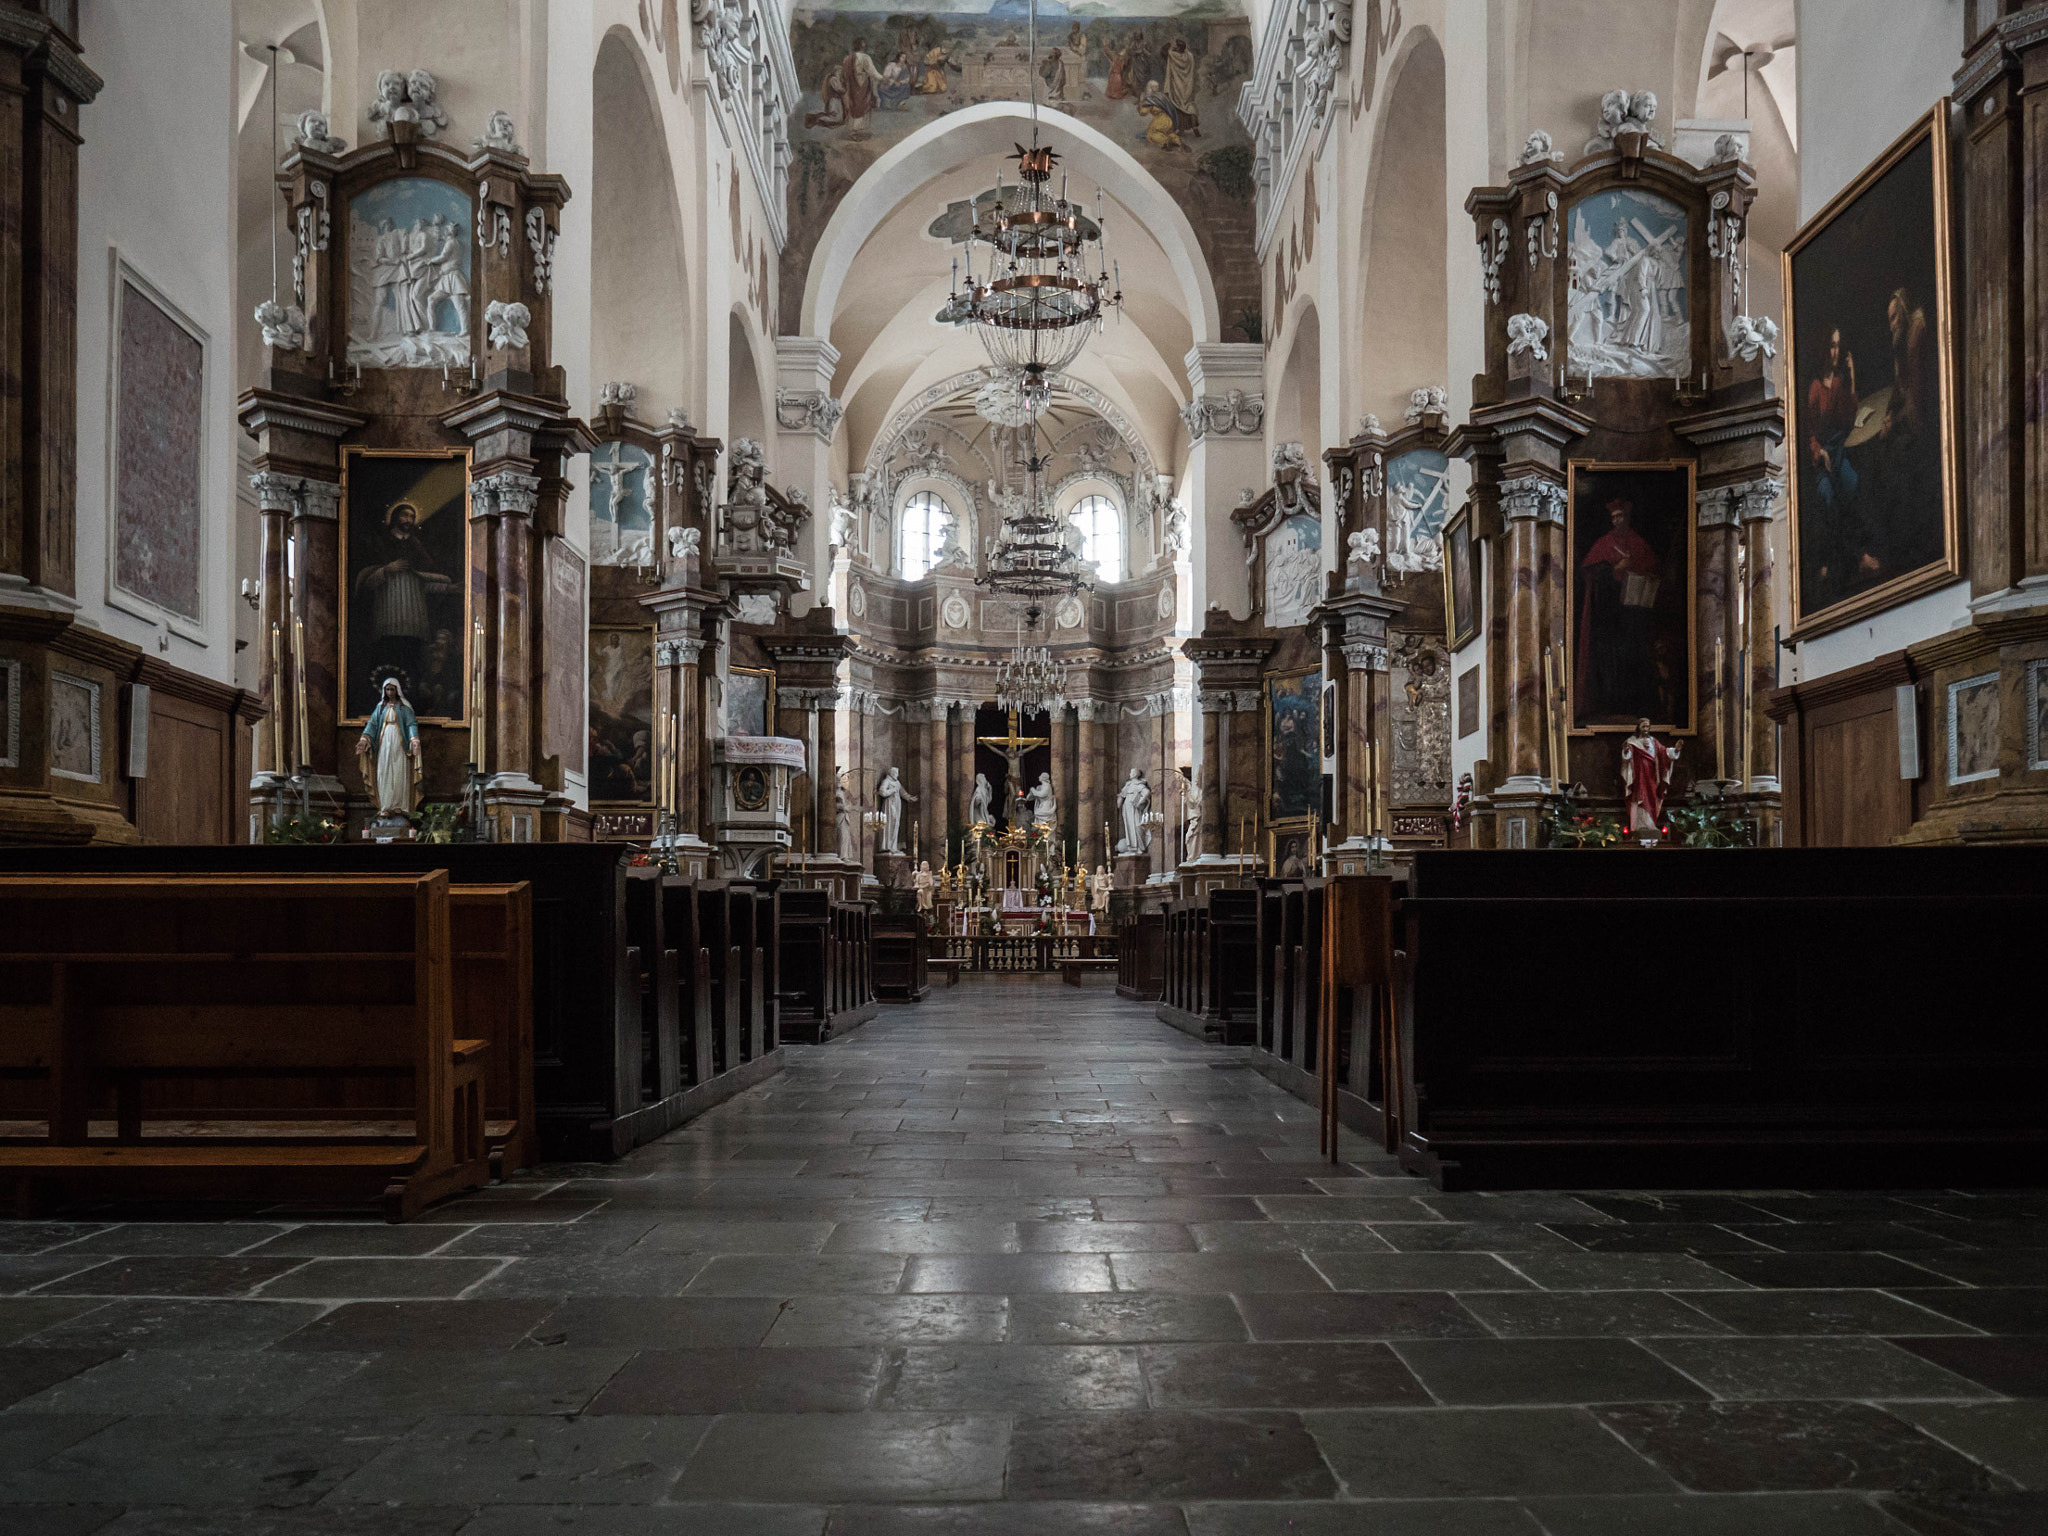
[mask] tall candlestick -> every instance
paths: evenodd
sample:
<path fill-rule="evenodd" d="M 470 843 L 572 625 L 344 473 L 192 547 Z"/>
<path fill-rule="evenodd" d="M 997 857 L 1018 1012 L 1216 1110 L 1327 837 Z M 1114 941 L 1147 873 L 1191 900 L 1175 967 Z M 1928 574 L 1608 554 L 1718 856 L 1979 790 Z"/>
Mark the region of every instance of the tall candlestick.
<path fill-rule="evenodd" d="M 474 621 L 471 640 L 471 690 L 469 720 L 471 765 L 476 772 L 481 773 L 485 765 L 484 720 L 484 627 L 482 619 Z"/>
<path fill-rule="evenodd" d="M 286 758 L 287 753 L 284 708 L 285 677 L 282 650 L 281 626 L 274 620 L 271 627 L 271 641 L 273 680 L 270 707 L 273 766 L 275 773 L 280 777 L 287 775 Z"/>
<path fill-rule="evenodd" d="M 1716 745 L 1716 779 L 1725 782 L 1727 778 L 1727 762 L 1723 680 L 1724 640 L 1717 635 L 1714 642 L 1714 714 Z"/>
<path fill-rule="evenodd" d="M 303 621 L 294 617 L 293 625 L 294 680 L 295 688 L 295 716 L 299 767 L 309 769 L 310 748 L 307 718 L 307 706 L 305 682 Z"/>

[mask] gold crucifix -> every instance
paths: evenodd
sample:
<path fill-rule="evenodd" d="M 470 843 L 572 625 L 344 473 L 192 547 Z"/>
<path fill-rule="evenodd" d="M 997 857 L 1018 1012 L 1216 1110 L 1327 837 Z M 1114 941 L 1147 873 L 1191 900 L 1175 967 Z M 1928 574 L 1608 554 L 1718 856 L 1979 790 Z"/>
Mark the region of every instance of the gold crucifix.
<path fill-rule="evenodd" d="M 1019 712 L 1012 708 L 1008 713 L 1008 731 L 1006 736 L 976 737 L 977 744 L 989 746 L 1003 756 L 1006 763 L 1006 775 L 1003 796 L 1006 812 L 1014 811 L 1017 800 L 1024 792 L 1022 758 L 1025 752 L 1038 746 L 1049 745 L 1049 738 L 1025 737 L 1019 735 Z"/>

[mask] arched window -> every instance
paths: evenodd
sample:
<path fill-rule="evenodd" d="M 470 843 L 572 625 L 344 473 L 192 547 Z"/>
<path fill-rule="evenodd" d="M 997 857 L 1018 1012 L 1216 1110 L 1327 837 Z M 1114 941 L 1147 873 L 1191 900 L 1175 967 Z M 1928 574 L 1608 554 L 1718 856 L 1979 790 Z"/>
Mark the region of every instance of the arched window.
<path fill-rule="evenodd" d="M 1092 493 L 1078 501 L 1070 511 L 1070 519 L 1082 534 L 1082 558 L 1097 566 L 1098 580 L 1110 583 L 1120 582 L 1123 574 L 1123 556 L 1121 518 L 1115 503 L 1108 496 Z"/>
<path fill-rule="evenodd" d="M 908 498 L 899 515 L 899 569 L 904 579 L 915 580 L 926 574 L 937 561 L 944 546 L 945 525 L 951 514 L 947 504 L 933 492 L 921 491 Z"/>

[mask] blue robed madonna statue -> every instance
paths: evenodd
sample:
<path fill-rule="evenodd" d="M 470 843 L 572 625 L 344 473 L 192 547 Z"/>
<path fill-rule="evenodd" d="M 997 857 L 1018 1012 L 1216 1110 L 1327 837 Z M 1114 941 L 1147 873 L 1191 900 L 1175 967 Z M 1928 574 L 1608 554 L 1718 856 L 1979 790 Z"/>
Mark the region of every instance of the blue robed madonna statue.
<path fill-rule="evenodd" d="M 365 787 L 373 792 L 380 814 L 410 815 L 413 808 L 413 785 L 420 746 L 420 734 L 414 713 L 395 678 L 385 679 L 378 704 L 371 710 L 356 748 L 358 756 L 365 759 Z M 374 771 L 368 761 L 374 754 Z"/>

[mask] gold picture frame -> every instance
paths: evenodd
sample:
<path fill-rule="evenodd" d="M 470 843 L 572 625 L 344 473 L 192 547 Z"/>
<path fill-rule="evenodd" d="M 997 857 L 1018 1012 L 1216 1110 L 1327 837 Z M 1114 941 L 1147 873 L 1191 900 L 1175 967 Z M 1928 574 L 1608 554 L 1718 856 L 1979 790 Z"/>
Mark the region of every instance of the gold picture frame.
<path fill-rule="evenodd" d="M 729 698 L 728 723 L 731 733 L 737 735 L 750 734 L 768 736 L 775 735 L 777 700 L 777 675 L 774 669 L 736 666 L 728 667 L 729 680 L 744 677 L 762 679 L 762 730 L 755 732 L 744 730 L 736 718 Z M 729 682 L 729 687 L 736 696 L 740 690 Z"/>
<path fill-rule="evenodd" d="M 415 717 L 420 724 L 468 726 L 472 702 L 468 696 L 474 663 L 475 589 L 468 509 L 472 454 L 469 448 L 385 449 L 349 446 L 342 450 L 337 539 L 337 589 L 335 595 L 337 634 L 336 722 L 342 725 L 360 725 L 368 721 L 369 709 L 351 709 L 349 698 L 352 666 L 351 617 L 355 606 L 356 551 L 352 546 L 352 534 L 360 531 L 356 520 L 358 494 L 372 490 L 370 464 L 404 460 L 460 463 L 461 470 L 460 535 L 450 542 L 460 551 L 460 570 L 452 574 L 460 589 L 460 655 L 456 670 L 454 710 L 415 707 Z M 446 510 L 445 505 L 428 514 L 428 520 Z"/>
<path fill-rule="evenodd" d="M 1791 549 L 1789 637 L 1798 640 L 1839 628 L 1962 578 L 1957 428 L 1957 384 L 1953 342 L 1954 306 L 1948 135 L 1949 99 L 1944 96 L 1809 221 L 1787 245 L 1781 257 L 1785 316 L 1785 403 L 1788 456 L 1787 486 Z M 1887 435 L 1896 383 L 1871 388 L 1884 365 L 1866 345 L 1861 377 L 1855 350 L 1844 337 L 1853 425 L 1839 445 L 1820 438 L 1827 468 L 1811 447 L 1826 420 L 1808 408 L 1808 390 L 1830 388 L 1815 368 L 1835 365 L 1831 347 L 1836 333 L 1855 328 L 1846 318 L 1846 298 L 1830 310 L 1826 331 L 1814 323 L 1815 294 L 1808 288 L 1808 333 L 1801 339 L 1800 282 L 1819 282 L 1807 262 L 1842 256 L 1828 248 L 1831 237 L 1845 238 L 1871 225 L 1889 232 L 1912 223 L 1923 194 L 1930 202 L 1931 278 L 1924 278 L 1932 299 L 1939 419 L 1936 448 L 1941 495 L 1940 553 L 1861 590 L 1831 599 L 1821 587 L 1828 572 L 1809 573 L 1807 557 L 1826 546 L 1805 523 L 1820 512 L 1822 494 L 1844 495 L 1834 462 L 1873 436 Z M 1891 264 L 1875 275 L 1866 270 L 1843 285 L 1858 298 L 1891 289 L 1911 260 L 1908 253 L 1885 252 Z M 1914 180 L 1889 184 L 1892 174 L 1925 149 L 1929 178 L 1924 194 Z M 1895 448 L 1884 466 L 1896 473 L 1900 461 Z M 1916 503 L 1910 478 L 1900 501 Z M 1889 297 L 1876 315 L 1891 324 Z M 1857 334 L 1870 335 L 1877 329 L 1867 322 Z M 1907 464 L 1907 476 L 1927 468 Z"/>
<path fill-rule="evenodd" d="M 1302 817 L 1268 824 L 1266 869 L 1269 876 L 1279 878 L 1300 878 L 1318 873 L 1315 851 L 1311 845 L 1316 819 L 1312 817 Z M 1302 868 L 1292 875 L 1283 870 L 1283 849 L 1291 858 L 1295 852 L 1289 845 L 1298 838 Z"/>
<path fill-rule="evenodd" d="M 1667 735 L 1687 736 L 1696 734 L 1699 704 L 1697 587 L 1698 577 L 1696 462 L 1687 458 L 1635 462 L 1575 461 L 1569 463 L 1565 527 L 1566 595 L 1561 685 L 1567 734 L 1588 737 L 1609 733 L 1630 734 L 1636 720 L 1616 720 L 1580 725 L 1578 712 L 1581 699 L 1577 683 L 1581 637 L 1581 491 L 1593 489 L 1589 483 L 1596 476 L 1624 485 L 1628 479 L 1660 475 L 1683 476 L 1683 493 L 1666 512 L 1665 523 L 1683 528 L 1684 579 L 1674 585 L 1683 600 L 1684 655 L 1681 673 L 1685 685 L 1683 719 L 1651 719 L 1652 729 Z"/>
<path fill-rule="evenodd" d="M 591 624 L 586 659 L 586 773 L 590 806 L 617 810 L 657 807 L 658 668 L 656 664 L 656 633 L 654 625 Z M 628 792 L 635 783 L 642 787 L 639 793 Z"/>
<path fill-rule="evenodd" d="M 1443 534 L 1444 607 L 1447 647 L 1455 653 L 1476 638 L 1481 626 L 1484 604 L 1481 546 L 1472 504 L 1468 500 L 1445 524 Z M 1462 569 L 1466 575 L 1468 587 L 1462 614 L 1457 591 L 1457 572 Z"/>

